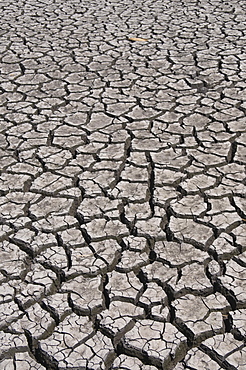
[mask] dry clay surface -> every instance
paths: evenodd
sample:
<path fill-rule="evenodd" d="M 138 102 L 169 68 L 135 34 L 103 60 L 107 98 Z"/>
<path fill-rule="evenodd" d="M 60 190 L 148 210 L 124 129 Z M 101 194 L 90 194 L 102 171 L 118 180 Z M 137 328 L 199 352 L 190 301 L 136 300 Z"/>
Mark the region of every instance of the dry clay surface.
<path fill-rule="evenodd" d="M 246 369 L 246 226 L 245 164 L 246 160 L 246 39 L 246 0 L 137 0 L 1 0 L 0 5 L 0 196 L 0 290 L 0 370 L 121 370 Z M 129 38 L 144 38 L 135 41 Z"/>

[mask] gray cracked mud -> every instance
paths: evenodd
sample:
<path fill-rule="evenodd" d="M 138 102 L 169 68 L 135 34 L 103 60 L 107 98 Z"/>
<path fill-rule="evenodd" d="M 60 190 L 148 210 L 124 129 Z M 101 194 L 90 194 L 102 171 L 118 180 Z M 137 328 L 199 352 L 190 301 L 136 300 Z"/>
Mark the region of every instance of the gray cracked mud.
<path fill-rule="evenodd" d="M 73 369 L 88 370 L 217 369 L 242 370 L 246 368 L 246 306 L 245 185 L 246 105 L 245 0 L 201 0 L 125 1 L 1 0 L 0 117 L 0 170 L 1 306 L 0 369 L 9 370 Z M 147 38 L 144 42 L 130 42 L 131 37 Z"/>

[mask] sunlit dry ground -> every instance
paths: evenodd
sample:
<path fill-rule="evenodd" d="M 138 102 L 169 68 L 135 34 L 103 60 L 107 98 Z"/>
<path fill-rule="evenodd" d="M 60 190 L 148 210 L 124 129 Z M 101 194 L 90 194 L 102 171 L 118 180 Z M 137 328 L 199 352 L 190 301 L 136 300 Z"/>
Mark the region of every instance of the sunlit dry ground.
<path fill-rule="evenodd" d="M 244 0 L 185 0 L 122 0 L 80 0 L 1 0 L 0 77 L 1 90 L 0 119 L 0 172 L 1 303 L 0 370 L 99 370 L 210 369 L 242 370 L 246 368 L 246 295 L 246 247 L 245 243 L 246 205 L 245 189 L 246 135 L 246 85 L 245 20 L 246 4 Z"/>

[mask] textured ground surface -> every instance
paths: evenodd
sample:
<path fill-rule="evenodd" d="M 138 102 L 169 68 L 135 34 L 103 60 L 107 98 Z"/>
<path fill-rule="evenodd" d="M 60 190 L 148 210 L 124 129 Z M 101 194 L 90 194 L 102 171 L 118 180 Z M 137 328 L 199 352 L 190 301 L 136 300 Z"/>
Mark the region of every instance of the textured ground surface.
<path fill-rule="evenodd" d="M 246 247 L 245 243 L 246 227 L 245 163 L 246 159 L 246 65 L 245 0 L 161 0 L 123 0 L 68 0 L 1 0 L 0 75 L 1 90 L 0 125 L 0 237 L 1 243 L 0 284 L 0 370 L 74 369 L 83 370 L 226 369 L 246 369 Z M 129 41 L 130 37 L 143 37 L 149 41 Z"/>

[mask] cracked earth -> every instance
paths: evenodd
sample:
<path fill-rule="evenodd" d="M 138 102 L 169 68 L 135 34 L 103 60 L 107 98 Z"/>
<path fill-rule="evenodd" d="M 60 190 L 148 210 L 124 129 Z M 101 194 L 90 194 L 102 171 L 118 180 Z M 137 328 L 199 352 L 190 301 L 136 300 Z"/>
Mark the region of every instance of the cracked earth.
<path fill-rule="evenodd" d="M 0 238 L 1 242 L 0 281 L 0 370 L 133 370 L 176 369 L 242 370 L 246 368 L 246 247 L 245 243 L 246 223 L 245 163 L 246 159 L 246 51 L 245 0 L 145 0 L 91 0 L 1 0 L 0 39 L 0 158 Z M 129 39 L 137 37 L 146 39 L 135 41 Z"/>

